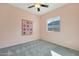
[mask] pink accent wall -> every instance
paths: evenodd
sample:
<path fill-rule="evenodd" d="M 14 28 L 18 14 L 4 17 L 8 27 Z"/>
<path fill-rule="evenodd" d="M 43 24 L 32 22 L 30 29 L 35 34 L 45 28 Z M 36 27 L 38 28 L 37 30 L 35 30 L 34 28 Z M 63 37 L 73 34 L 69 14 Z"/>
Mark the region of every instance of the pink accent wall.
<path fill-rule="evenodd" d="M 79 50 L 79 4 L 71 4 L 65 5 L 65 6 L 52 11 L 41 16 L 40 17 L 35 15 L 28 12 L 12 6 L 8 4 L 0 4 L 0 48 L 8 47 L 14 45 L 27 42 L 35 40 L 40 39 L 40 38 L 47 41 L 58 44 L 62 46 L 63 46 L 77 50 Z M 51 32 L 47 32 L 46 29 L 46 23 L 47 19 L 54 17 L 55 16 L 60 16 L 61 18 L 61 32 L 53 32 L 55 31 Z M 31 20 L 33 21 L 33 35 L 29 36 L 22 36 L 21 33 L 21 23 L 22 19 Z"/>
<path fill-rule="evenodd" d="M 2 48 L 14 45 L 27 42 L 39 39 L 40 38 L 39 31 L 39 17 L 28 12 L 20 9 L 12 6 L 8 4 L 0 4 L 0 48 Z M 33 34 L 29 36 L 22 36 L 21 33 L 21 23 L 22 19 L 31 20 L 33 21 Z"/>
<path fill-rule="evenodd" d="M 45 14 L 41 16 L 40 17 L 40 28 L 41 26 L 40 30 L 41 34 L 41 39 L 54 43 L 58 44 L 65 47 L 71 48 L 77 50 L 79 50 L 79 4 L 70 4 L 66 5 L 57 9 Z M 61 18 L 61 31 L 60 32 L 56 32 L 52 31 L 53 32 L 47 32 L 46 29 L 46 23 L 47 19 L 54 17 L 55 16 L 60 16 Z"/>

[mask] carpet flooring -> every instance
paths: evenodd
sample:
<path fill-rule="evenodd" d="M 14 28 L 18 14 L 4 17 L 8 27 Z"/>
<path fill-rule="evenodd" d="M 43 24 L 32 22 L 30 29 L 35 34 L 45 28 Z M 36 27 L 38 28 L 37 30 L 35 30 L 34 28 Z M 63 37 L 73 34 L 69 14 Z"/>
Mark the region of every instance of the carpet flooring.
<path fill-rule="evenodd" d="M 74 50 L 63 47 L 52 43 L 46 42 L 48 41 L 40 40 L 36 40 L 34 41 L 33 41 L 21 44 L 9 47 L 1 49 L 0 50 L 0 56 L 52 56 L 51 51 L 51 50 L 54 51 L 59 54 L 63 56 L 79 56 L 79 52 Z"/>

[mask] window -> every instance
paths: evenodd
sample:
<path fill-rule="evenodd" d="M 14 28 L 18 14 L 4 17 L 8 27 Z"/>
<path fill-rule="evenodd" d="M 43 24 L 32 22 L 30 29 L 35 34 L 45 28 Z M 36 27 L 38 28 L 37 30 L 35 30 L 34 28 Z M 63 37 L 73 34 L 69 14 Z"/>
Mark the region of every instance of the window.
<path fill-rule="evenodd" d="M 60 16 L 56 16 L 56 17 L 51 18 L 47 20 L 47 31 L 51 31 L 60 32 Z"/>

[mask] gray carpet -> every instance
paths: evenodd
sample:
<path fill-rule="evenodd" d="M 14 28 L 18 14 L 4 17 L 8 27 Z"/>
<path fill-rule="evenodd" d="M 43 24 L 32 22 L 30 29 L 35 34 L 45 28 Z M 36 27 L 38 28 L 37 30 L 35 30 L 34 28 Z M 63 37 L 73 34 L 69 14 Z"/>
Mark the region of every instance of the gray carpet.
<path fill-rule="evenodd" d="M 78 56 L 79 54 L 79 52 L 77 51 L 72 50 L 67 48 L 62 47 L 58 45 L 51 43 L 48 42 L 43 40 L 37 40 L 33 41 L 21 44 L 14 46 L 1 49 L 0 50 L 0 56 L 51 56 L 51 54 L 50 50 L 52 50 L 56 52 L 57 53 L 58 53 L 63 56 Z"/>

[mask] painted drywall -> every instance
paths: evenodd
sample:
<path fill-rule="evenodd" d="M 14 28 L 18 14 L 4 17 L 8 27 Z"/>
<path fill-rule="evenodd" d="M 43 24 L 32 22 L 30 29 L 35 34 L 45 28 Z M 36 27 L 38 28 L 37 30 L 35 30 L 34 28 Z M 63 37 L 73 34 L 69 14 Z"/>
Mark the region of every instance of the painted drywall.
<path fill-rule="evenodd" d="M 0 4 L 0 48 L 2 48 L 12 46 L 18 44 L 27 42 L 35 40 L 40 39 L 40 38 L 48 41 L 54 43 L 58 44 L 62 46 L 63 46 L 77 50 L 79 50 L 79 42 L 78 44 L 79 40 L 79 29 L 78 24 L 79 26 L 79 19 L 78 21 L 79 17 L 79 4 L 69 4 L 60 8 L 58 8 L 55 10 L 45 14 L 41 16 L 40 17 L 35 15 L 28 12 L 12 6 L 8 4 Z M 46 29 L 46 23 L 47 19 L 54 17 L 55 16 L 60 16 L 61 18 L 61 32 L 53 32 L 55 31 L 51 32 L 47 32 Z M 21 21 L 22 19 L 31 20 L 33 21 L 33 35 L 29 36 L 22 36 L 21 33 Z M 39 22 L 40 20 L 40 24 Z M 40 29 L 39 27 L 40 25 Z"/>
<path fill-rule="evenodd" d="M 39 35 L 40 37 L 39 32 L 39 17 L 26 11 L 20 9 L 12 6 L 8 4 L 0 4 L 0 48 L 2 48 L 12 46 L 18 44 L 27 42 L 39 39 L 40 38 Z M 31 20 L 33 21 L 33 34 L 29 36 L 30 35 L 26 36 L 22 36 L 21 29 L 21 23 L 22 19 Z"/>
<path fill-rule="evenodd" d="M 46 40 L 53 43 L 66 47 L 77 50 L 79 51 L 79 4 L 68 4 L 64 6 L 56 9 L 57 10 L 53 10 L 48 13 L 44 14 L 45 15 L 40 16 L 40 28 L 41 26 L 40 30 L 41 34 L 40 32 L 41 36 L 41 39 Z M 46 29 L 46 24 L 47 26 L 46 21 L 50 18 L 52 18 L 56 16 L 60 16 L 61 18 L 61 31 L 60 32 L 56 32 L 52 31 L 53 32 L 47 32 Z"/>

